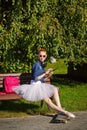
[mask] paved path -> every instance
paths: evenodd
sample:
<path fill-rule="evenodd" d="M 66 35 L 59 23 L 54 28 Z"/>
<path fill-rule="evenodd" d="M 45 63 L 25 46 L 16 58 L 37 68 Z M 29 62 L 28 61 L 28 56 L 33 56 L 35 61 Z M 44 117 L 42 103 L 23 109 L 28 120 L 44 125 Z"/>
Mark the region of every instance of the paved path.
<path fill-rule="evenodd" d="M 61 123 L 56 122 L 56 120 L 54 120 L 54 115 L 44 115 L 30 116 L 26 117 L 14 118 L 0 118 L 0 130 L 87 130 L 87 112 L 76 112 L 75 115 L 76 113 L 76 117 L 75 119 L 71 119 L 67 124 Z"/>

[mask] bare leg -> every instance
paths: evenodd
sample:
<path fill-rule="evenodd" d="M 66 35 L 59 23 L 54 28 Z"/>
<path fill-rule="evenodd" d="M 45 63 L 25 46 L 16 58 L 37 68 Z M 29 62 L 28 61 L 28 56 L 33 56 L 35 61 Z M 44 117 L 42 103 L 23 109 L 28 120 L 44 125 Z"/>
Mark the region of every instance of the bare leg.
<path fill-rule="evenodd" d="M 44 100 L 48 105 L 48 106 L 57 111 L 64 112 L 66 111 L 64 110 L 60 107 L 56 105 L 52 102 L 50 98 L 45 98 Z"/>
<path fill-rule="evenodd" d="M 61 108 L 61 105 L 59 97 L 58 90 L 55 86 L 53 89 L 54 93 L 53 98 L 54 99 L 57 106 Z"/>
<path fill-rule="evenodd" d="M 67 111 L 66 111 L 61 107 L 56 105 L 52 102 L 50 98 L 45 98 L 44 100 L 48 105 L 49 106 L 53 109 L 57 111 L 59 111 L 70 117 L 75 118 L 75 116 L 71 113 Z"/>

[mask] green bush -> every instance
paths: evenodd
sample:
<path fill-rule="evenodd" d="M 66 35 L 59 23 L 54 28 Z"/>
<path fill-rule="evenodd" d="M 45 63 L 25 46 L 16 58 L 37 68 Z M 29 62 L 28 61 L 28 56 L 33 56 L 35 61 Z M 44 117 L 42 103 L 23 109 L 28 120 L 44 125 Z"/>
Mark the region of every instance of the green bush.
<path fill-rule="evenodd" d="M 36 59 L 37 52 L 38 48 L 43 47 L 47 49 L 48 53 L 48 60 L 50 56 L 52 56 L 56 58 L 65 58 L 66 56 L 66 61 L 68 62 L 72 61 L 76 67 L 77 64 L 82 64 L 86 62 L 87 62 L 87 45 L 86 47 L 87 41 L 87 10 L 87 4 L 86 0 L 55 0 L 32 0 L 34 1 L 26 0 L 28 1 L 18 0 L 20 1 L 14 0 L 11 1 L 7 0 L 1 0 L 0 3 L 0 56 L 0 71 L 3 72 L 17 72 L 21 71 L 25 72 L 29 72 L 31 71 L 31 67 L 34 62 Z"/>

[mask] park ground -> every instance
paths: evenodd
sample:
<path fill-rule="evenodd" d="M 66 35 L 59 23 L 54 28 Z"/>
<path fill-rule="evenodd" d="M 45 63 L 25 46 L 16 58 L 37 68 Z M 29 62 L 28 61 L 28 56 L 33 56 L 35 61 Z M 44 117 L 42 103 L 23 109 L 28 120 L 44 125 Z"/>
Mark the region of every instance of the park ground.
<path fill-rule="evenodd" d="M 67 124 L 63 123 L 59 123 L 57 122 L 57 118 L 55 119 L 54 117 L 56 116 L 52 114 L 53 115 L 49 114 L 45 115 L 37 115 L 25 117 L 21 117 L 7 118 L 0 118 L 0 130 L 20 130 L 18 129 L 23 130 L 87 130 L 87 111 L 82 111 L 78 112 L 74 112 L 74 114 L 77 116 L 75 117 L 77 118 L 69 120 L 67 123 Z"/>

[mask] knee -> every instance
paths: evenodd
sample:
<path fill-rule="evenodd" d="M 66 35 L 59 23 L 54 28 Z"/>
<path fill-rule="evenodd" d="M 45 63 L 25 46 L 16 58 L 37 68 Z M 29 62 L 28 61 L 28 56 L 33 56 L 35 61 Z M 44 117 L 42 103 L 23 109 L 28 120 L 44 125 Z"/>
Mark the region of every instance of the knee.
<path fill-rule="evenodd" d="M 56 92 L 58 92 L 58 88 L 57 87 L 53 87 L 54 94 Z"/>
<path fill-rule="evenodd" d="M 47 98 L 43 100 L 48 104 L 52 101 L 51 100 L 50 98 Z"/>

